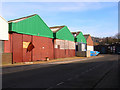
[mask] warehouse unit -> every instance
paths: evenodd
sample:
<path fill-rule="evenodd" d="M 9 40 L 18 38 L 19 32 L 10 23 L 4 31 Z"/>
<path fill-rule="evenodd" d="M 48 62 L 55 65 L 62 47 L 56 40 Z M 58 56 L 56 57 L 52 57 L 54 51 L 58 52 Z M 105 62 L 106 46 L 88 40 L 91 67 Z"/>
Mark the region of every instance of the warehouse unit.
<path fill-rule="evenodd" d="M 67 27 L 68 26 L 54 26 L 56 27 L 51 27 L 49 28 L 53 31 L 54 39 L 54 58 L 60 58 L 71 57 L 75 56 L 75 46 L 74 37 Z"/>
<path fill-rule="evenodd" d="M 7 42 L 9 38 L 7 37 L 9 37 L 8 30 L 8 23 L 4 18 L 0 16 L 0 65 L 1 63 L 6 64 L 11 63 L 12 59 L 11 61 L 12 57 L 11 59 L 11 54 L 9 53 L 4 53 L 4 41 L 7 40 Z"/>
<path fill-rule="evenodd" d="M 76 48 L 76 51 L 86 51 L 86 41 L 85 37 L 84 37 L 82 32 L 72 32 L 73 35 L 75 39 L 75 42 L 76 46 L 75 44 Z"/>
<path fill-rule="evenodd" d="M 86 38 L 87 46 L 87 50 L 94 51 L 94 47 L 92 38 L 91 38 L 90 34 L 87 34 L 83 36 Z"/>
<path fill-rule="evenodd" d="M 27 62 L 40 60 L 53 59 L 53 45 L 52 41 L 53 37 L 53 33 L 50 29 L 40 17 L 39 15 L 35 14 L 34 15 L 26 16 L 28 17 L 23 17 L 18 19 L 12 20 L 9 21 L 9 41 L 5 41 L 4 44 L 4 52 L 11 53 L 12 53 L 13 63 L 20 62 Z"/>
<path fill-rule="evenodd" d="M 75 52 L 76 56 L 80 56 L 85 57 L 87 56 L 86 48 L 87 48 L 86 40 L 82 32 L 72 32 L 73 35 L 75 40 Z"/>

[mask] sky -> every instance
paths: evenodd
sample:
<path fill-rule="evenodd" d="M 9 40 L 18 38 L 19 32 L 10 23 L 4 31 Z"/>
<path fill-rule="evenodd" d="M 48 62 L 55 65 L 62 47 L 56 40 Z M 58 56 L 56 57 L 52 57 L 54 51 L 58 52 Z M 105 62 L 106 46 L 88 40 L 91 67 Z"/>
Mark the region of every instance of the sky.
<path fill-rule="evenodd" d="M 38 14 L 49 27 L 53 26 L 57 26 L 66 25 L 69 29 L 71 31 L 80 31 L 84 34 L 90 34 L 91 36 L 98 37 L 103 37 L 114 36 L 118 31 L 118 3 L 116 2 L 3 2 L 2 5 L 2 18 L 3 16 L 6 20 L 10 20 L 26 16 L 34 14 Z"/>

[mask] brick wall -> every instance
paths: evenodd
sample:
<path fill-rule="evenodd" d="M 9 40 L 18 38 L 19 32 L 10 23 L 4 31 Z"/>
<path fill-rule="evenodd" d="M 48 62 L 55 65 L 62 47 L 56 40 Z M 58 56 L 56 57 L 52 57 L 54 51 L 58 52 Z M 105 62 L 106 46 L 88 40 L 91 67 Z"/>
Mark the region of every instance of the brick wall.
<path fill-rule="evenodd" d="M 12 53 L 2 53 L 2 64 L 12 64 Z"/>

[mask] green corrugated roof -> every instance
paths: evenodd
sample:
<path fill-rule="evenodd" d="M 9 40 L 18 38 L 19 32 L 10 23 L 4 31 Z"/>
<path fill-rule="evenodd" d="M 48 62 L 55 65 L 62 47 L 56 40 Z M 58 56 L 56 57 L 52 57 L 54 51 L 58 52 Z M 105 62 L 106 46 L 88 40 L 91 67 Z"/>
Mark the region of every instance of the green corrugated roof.
<path fill-rule="evenodd" d="M 64 40 L 74 41 L 74 37 L 70 31 L 67 27 L 68 26 L 58 26 L 54 27 L 50 27 L 53 32 L 54 32 L 54 38 Z M 55 32 L 54 30 L 56 28 Z"/>
<path fill-rule="evenodd" d="M 31 35 L 40 36 L 46 37 L 53 38 L 53 32 L 51 30 L 46 24 L 40 17 L 39 15 L 35 14 L 30 16 L 29 16 L 13 20 L 9 21 L 9 31 L 12 31 L 18 33 Z"/>
<path fill-rule="evenodd" d="M 77 42 L 86 43 L 86 40 L 82 32 L 80 32 L 75 38 L 75 42 Z"/>

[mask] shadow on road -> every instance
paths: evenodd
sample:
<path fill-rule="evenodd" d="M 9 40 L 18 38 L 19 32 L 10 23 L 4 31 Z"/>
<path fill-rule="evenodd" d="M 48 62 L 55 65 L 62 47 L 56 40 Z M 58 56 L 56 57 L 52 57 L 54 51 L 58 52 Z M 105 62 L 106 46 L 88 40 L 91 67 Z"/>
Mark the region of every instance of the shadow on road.
<path fill-rule="evenodd" d="M 118 88 L 118 82 L 120 79 L 117 77 L 119 76 L 118 73 L 119 70 L 117 65 L 119 65 L 120 67 L 120 64 L 118 64 L 118 56 L 116 55 L 105 55 L 105 57 L 88 60 L 79 62 L 76 62 L 64 64 L 57 64 L 50 66 L 42 68 L 33 69 L 31 70 L 23 71 L 7 74 L 3 74 L 2 79 L 2 84 L 3 88 L 42 88 L 47 89 L 52 88 L 50 89 L 57 88 L 95 88 Z M 114 78 L 115 77 L 117 78 Z"/>

